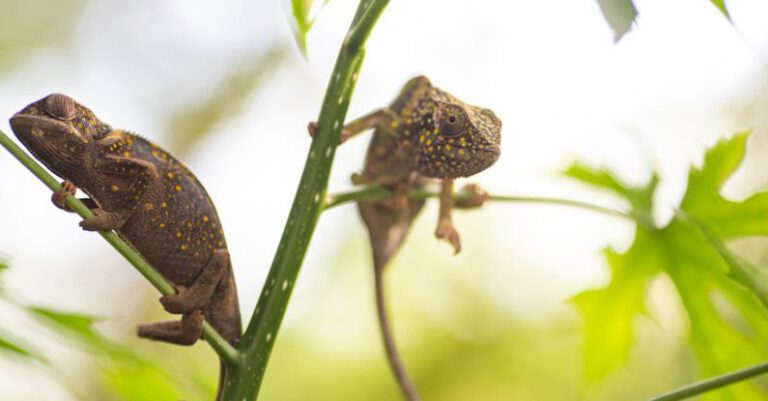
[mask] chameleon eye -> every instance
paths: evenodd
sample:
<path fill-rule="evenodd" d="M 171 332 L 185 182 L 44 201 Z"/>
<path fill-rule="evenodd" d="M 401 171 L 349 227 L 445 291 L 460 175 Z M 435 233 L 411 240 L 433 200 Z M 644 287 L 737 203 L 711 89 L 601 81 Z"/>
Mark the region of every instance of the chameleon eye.
<path fill-rule="evenodd" d="M 464 132 L 464 125 L 461 117 L 454 114 L 451 114 L 442 119 L 440 123 L 439 130 L 442 135 L 448 137 L 454 137 L 459 135 Z"/>
<path fill-rule="evenodd" d="M 112 127 L 107 124 L 103 123 L 101 123 L 98 127 L 94 134 L 94 138 L 98 140 L 103 138 L 112 131 Z"/>
<path fill-rule="evenodd" d="M 50 95 L 45 99 L 44 108 L 47 114 L 59 119 L 68 121 L 74 119 L 76 112 L 76 107 L 73 99 L 63 94 L 56 93 Z"/>

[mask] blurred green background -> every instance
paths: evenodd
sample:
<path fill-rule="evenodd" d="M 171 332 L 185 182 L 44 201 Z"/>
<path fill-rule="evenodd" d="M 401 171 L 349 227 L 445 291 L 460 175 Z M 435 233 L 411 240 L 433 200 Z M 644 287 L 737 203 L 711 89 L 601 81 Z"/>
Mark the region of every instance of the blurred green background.
<path fill-rule="evenodd" d="M 356 116 L 388 103 L 407 79 L 420 73 L 467 102 L 493 109 L 504 123 L 501 161 L 473 179 L 494 193 L 557 196 L 622 208 L 636 205 L 561 176 L 575 160 L 608 169 L 635 189 L 643 187 L 652 171 L 659 172 L 659 187 L 647 194 L 657 207 L 646 210 L 663 227 L 683 197 L 690 165 L 701 166 L 705 149 L 736 132 L 751 128 L 745 161 L 721 193 L 738 201 L 766 188 L 768 172 L 762 165 L 768 149 L 768 30 L 763 22 L 768 9 L 761 1 L 729 1 L 730 21 L 707 1 L 638 0 L 639 22 L 617 45 L 596 1 L 392 1 L 374 32 L 348 116 Z M 476 211 L 456 213 L 465 249 L 458 257 L 432 238 L 437 206 L 428 205 L 388 271 L 392 316 L 403 358 L 425 400 L 641 400 L 701 378 L 766 359 L 765 309 L 743 291 L 723 302 L 716 290 L 703 297 L 716 313 L 695 316 L 680 284 L 704 279 L 667 275 L 677 267 L 650 266 L 654 274 L 626 280 L 639 286 L 614 289 L 611 300 L 580 308 L 603 325 L 589 325 L 570 300 L 582 291 L 607 285 L 610 275 L 603 249 L 624 253 L 636 239 L 632 222 L 583 210 L 541 205 L 495 203 Z M 217 204 L 231 248 L 244 319 L 250 316 L 281 232 L 309 144 L 305 124 L 315 119 L 337 50 L 356 5 L 353 1 L 336 0 L 311 10 L 318 17 L 307 38 L 305 59 L 293 40 L 290 4 L 270 0 L 180 1 L 57 0 L 0 0 L 0 115 L 8 117 L 32 101 L 58 90 L 90 106 L 105 122 L 148 136 L 185 160 L 209 190 Z M 133 336 L 136 323 L 167 318 L 156 301 L 157 294 L 101 240 L 78 229 L 75 217 L 51 208 L 48 191 L 8 155 L 0 154 L 0 257 L 3 263 L 0 299 L 0 400 L 212 400 L 219 364 L 205 343 L 188 349 L 142 341 Z M 368 243 L 352 205 L 323 214 L 272 356 L 261 395 L 264 400 L 394 400 L 399 396 L 377 334 Z M 349 190 L 349 175 L 361 167 L 367 141 L 358 138 L 339 150 L 329 191 Z M 755 230 L 727 243 L 739 258 L 759 270 L 767 265 L 765 242 Z M 708 395 L 711 400 L 764 400 L 768 382 L 760 380 Z M 713 333 L 706 343 L 690 341 L 696 333 Z M 723 265 L 715 253 L 695 254 Z"/>

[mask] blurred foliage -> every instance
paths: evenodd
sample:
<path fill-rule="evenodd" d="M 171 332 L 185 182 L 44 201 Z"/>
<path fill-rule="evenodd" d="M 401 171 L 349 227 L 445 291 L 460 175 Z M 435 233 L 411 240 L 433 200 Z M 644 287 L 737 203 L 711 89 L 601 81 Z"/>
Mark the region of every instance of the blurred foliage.
<path fill-rule="evenodd" d="M 614 32 L 614 41 L 618 42 L 630 29 L 638 13 L 632 1 L 633 0 L 597 0 L 604 17 L 611 28 Z"/>
<path fill-rule="evenodd" d="M 638 12 L 632 0 L 597 0 L 598 4 L 605 19 L 608 24 L 614 32 L 614 41 L 617 42 L 630 30 L 632 25 L 637 18 Z M 725 0 L 710 0 L 712 4 L 720 10 L 724 16 L 730 20 L 730 16 L 725 5 Z"/>
<path fill-rule="evenodd" d="M 242 112 L 246 102 L 253 93 L 260 88 L 285 59 L 288 53 L 283 43 L 274 45 L 262 54 L 245 61 L 229 75 L 222 78 L 206 98 L 198 99 L 192 104 L 180 104 L 177 111 L 169 119 L 168 128 L 170 147 L 177 153 L 184 153 L 208 135 L 214 133 L 215 126 L 224 119 L 229 118 Z"/>
<path fill-rule="evenodd" d="M 764 344 L 768 336 L 768 315 L 760 300 L 740 278 L 754 269 L 734 275 L 722 253 L 699 228 L 674 218 L 664 227 L 649 230 L 637 224 L 634 241 L 627 251 L 620 253 L 610 248 L 605 250 L 606 259 L 611 270 L 611 280 L 608 286 L 579 294 L 573 300 L 585 319 L 586 336 L 585 353 L 586 374 L 592 379 L 601 378 L 625 362 L 634 338 L 634 318 L 644 313 L 647 289 L 654 278 L 663 273 L 671 278 L 690 321 L 690 341 L 696 354 L 702 376 L 720 374 L 764 360 L 767 355 Z M 759 192 L 738 203 L 724 198 L 720 194 L 721 187 L 740 165 L 744 156 L 748 135 L 743 133 L 720 142 L 707 152 L 702 168 L 691 168 L 688 179 L 688 187 L 680 206 L 681 213 L 692 216 L 715 237 L 726 241 L 749 236 L 768 236 L 768 192 Z M 624 198 L 635 208 L 642 204 L 651 209 L 637 212 L 653 214 L 652 205 L 645 202 L 639 203 L 627 194 L 645 193 L 642 198 L 648 200 L 653 198 L 656 186 L 655 174 L 647 185 L 635 188 L 615 180 L 607 180 L 605 171 L 591 170 L 578 164 L 565 173 L 597 188 L 611 191 Z M 710 400 L 764 400 L 767 394 L 752 386 L 737 386 L 710 393 L 704 398 Z"/>
<path fill-rule="evenodd" d="M 87 3 L 87 0 L 59 0 L 55 1 L 41 0 L 3 0 L 0 15 L 0 71 L 8 69 L 20 62 L 27 56 L 42 47 L 51 47 L 68 39 L 77 25 L 76 22 L 79 14 Z"/>
<path fill-rule="evenodd" d="M 306 56 L 306 36 L 314 21 L 310 18 L 310 14 L 314 0 L 290 0 L 291 6 L 291 17 L 289 20 L 296 42 L 302 54 Z"/>

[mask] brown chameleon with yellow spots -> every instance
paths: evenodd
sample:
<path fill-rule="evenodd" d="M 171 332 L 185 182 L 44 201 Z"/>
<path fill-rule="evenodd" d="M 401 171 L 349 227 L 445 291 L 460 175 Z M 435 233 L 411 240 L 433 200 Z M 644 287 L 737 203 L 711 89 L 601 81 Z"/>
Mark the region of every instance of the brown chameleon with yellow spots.
<path fill-rule="evenodd" d="M 395 193 L 394 199 L 358 202 L 360 213 L 369 233 L 373 254 L 378 319 L 388 359 L 405 397 L 409 400 L 418 400 L 418 395 L 398 355 L 388 321 L 384 299 L 383 280 L 384 267 L 403 242 L 412 222 L 425 203 L 423 199 L 410 199 L 406 196 L 411 190 L 420 188 L 434 179 L 439 179 L 441 184 L 440 209 L 436 236 L 451 242 L 457 254 L 461 249 L 459 236 L 452 223 L 450 213 L 453 207 L 478 207 L 488 196 L 474 184 L 466 187 L 476 195 L 473 200 L 454 205 L 453 178 L 470 176 L 484 170 L 496 162 L 500 154 L 500 140 L 501 122 L 491 110 L 470 105 L 433 86 L 425 76 L 410 79 L 389 107 L 377 110 L 347 124 L 341 132 L 342 141 L 371 128 L 375 128 L 367 153 L 363 174 L 353 174 L 353 182 L 358 185 L 385 186 Z M 312 122 L 309 127 L 311 135 L 316 131 L 316 125 Z"/>
<path fill-rule="evenodd" d="M 230 343 L 236 345 L 241 335 L 241 322 L 236 288 L 222 227 L 212 201 L 199 181 L 182 163 L 146 139 L 128 132 L 112 128 L 99 120 L 91 110 L 62 94 L 52 94 L 29 105 L 12 117 L 10 123 L 15 134 L 34 156 L 53 172 L 65 180 L 61 191 L 54 193 L 52 200 L 56 206 L 68 211 L 64 199 L 80 187 L 91 199 L 82 199 L 95 215 L 80 222 L 81 228 L 91 231 L 114 230 L 176 287 L 178 293 L 159 299 L 168 312 L 182 315 L 182 320 L 144 324 L 137 328 L 140 337 L 189 346 L 200 338 L 204 318 Z"/>

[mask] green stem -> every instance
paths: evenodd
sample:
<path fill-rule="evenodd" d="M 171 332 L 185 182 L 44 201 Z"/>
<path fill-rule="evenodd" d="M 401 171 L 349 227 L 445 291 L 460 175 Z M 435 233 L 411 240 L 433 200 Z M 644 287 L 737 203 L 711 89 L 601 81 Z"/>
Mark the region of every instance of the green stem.
<path fill-rule="evenodd" d="M 489 195 L 488 201 L 507 202 L 550 204 L 565 206 L 576 207 L 614 216 L 632 220 L 644 225 L 648 224 L 643 216 L 639 216 L 634 213 L 575 200 L 551 197 L 517 196 L 508 195 Z M 363 200 L 384 199 L 394 195 L 391 191 L 382 187 L 366 187 L 361 189 L 329 195 L 325 203 L 325 210 L 349 203 L 357 202 Z M 416 189 L 409 192 L 409 197 L 414 199 L 439 198 L 439 192 L 422 189 Z M 472 200 L 476 195 L 469 191 L 456 191 L 455 198 L 457 202 Z"/>
<path fill-rule="evenodd" d="M 255 400 L 257 396 L 274 342 L 277 335 L 311 237 L 324 206 L 329 174 L 350 100 L 364 56 L 365 43 L 373 27 L 389 1 L 385 0 L 361 0 L 331 75 L 317 123 L 319 128 L 309 150 L 305 165 L 283 233 L 260 297 L 240 344 L 240 348 L 244 359 L 244 368 L 229 370 L 221 396 L 221 400 Z"/>
<path fill-rule="evenodd" d="M 752 378 L 761 374 L 768 373 L 768 363 L 765 363 L 739 370 L 714 378 L 689 385 L 663 395 L 651 399 L 648 401 L 672 401 L 681 400 L 701 394 L 722 387 Z"/>
<path fill-rule="evenodd" d="M 99 234 L 133 265 L 154 287 L 164 295 L 174 294 L 175 290 L 144 258 L 135 251 L 113 231 L 100 231 Z M 0 144 L 4 147 L 50 189 L 57 192 L 61 187 L 59 181 L 50 174 L 38 163 L 0 130 Z M 204 321 L 203 335 L 212 348 L 228 366 L 234 366 L 240 363 L 240 357 L 237 351 L 220 336 L 208 323 Z M 80 216 L 84 219 L 93 216 L 92 211 L 76 198 L 70 195 L 66 199 L 67 205 Z"/>

